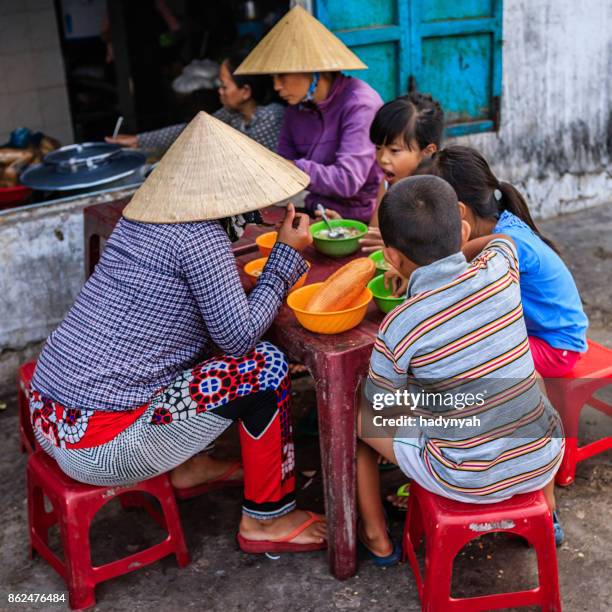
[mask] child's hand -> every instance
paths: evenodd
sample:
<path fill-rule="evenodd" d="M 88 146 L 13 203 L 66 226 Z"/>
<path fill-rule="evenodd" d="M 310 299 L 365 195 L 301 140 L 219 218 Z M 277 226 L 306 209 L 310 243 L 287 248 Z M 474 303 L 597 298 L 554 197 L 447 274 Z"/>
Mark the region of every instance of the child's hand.
<path fill-rule="evenodd" d="M 342 216 L 337 212 L 331 209 L 327 208 L 325 210 L 326 217 L 331 220 L 336 219 L 342 219 Z M 315 210 L 315 216 L 321 218 L 322 216 L 320 210 L 316 209 Z"/>
<path fill-rule="evenodd" d="M 384 273 L 384 282 L 385 288 L 392 290 L 392 297 L 402 297 L 406 292 L 408 284 L 408 279 L 404 278 L 398 271 L 393 268 Z"/>
<path fill-rule="evenodd" d="M 290 203 L 287 205 L 285 217 L 279 228 L 277 241 L 284 243 L 298 251 L 301 251 L 311 244 L 313 239 L 309 229 L 309 217 L 305 214 L 295 212 L 294 204 Z"/>
<path fill-rule="evenodd" d="M 381 249 L 384 247 L 384 243 L 381 237 L 380 231 L 378 227 L 368 226 L 368 232 L 365 237 L 359 240 L 363 252 L 373 252 Z"/>

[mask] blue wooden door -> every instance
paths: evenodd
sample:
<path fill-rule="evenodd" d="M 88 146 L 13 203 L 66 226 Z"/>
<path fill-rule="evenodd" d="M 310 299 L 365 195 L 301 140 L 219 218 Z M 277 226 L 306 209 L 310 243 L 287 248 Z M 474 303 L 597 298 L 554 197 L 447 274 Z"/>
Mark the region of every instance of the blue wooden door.
<path fill-rule="evenodd" d="M 347 73 L 363 79 L 375 88 L 386 101 L 392 99 L 407 89 L 408 79 L 408 66 L 406 62 L 409 49 L 408 41 L 409 31 L 409 6 L 407 0 L 315 0 L 314 5 L 314 15 L 351 48 L 368 67 L 366 71 L 357 71 Z"/>
<path fill-rule="evenodd" d="M 446 134 L 455 135 L 496 129 L 501 91 L 502 0 L 314 0 L 314 15 L 351 47 L 368 66 L 368 71 L 356 71 L 355 75 L 369 82 L 387 101 L 414 88 L 439 100 L 446 112 L 448 126 Z"/>
<path fill-rule="evenodd" d="M 490 130 L 497 128 L 502 81 L 502 0 L 412 0 L 410 4 L 410 86 L 422 91 L 431 93 L 443 106 L 448 124 L 447 135 L 455 135 Z"/>

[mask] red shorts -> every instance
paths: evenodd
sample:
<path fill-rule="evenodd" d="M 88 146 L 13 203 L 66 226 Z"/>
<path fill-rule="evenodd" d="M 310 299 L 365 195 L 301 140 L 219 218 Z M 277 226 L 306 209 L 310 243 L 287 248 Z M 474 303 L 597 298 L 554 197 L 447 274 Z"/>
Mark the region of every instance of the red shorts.
<path fill-rule="evenodd" d="M 581 353 L 565 349 L 554 348 L 542 339 L 534 336 L 528 336 L 530 347 L 536 370 L 543 378 L 553 378 L 562 377 L 573 369 L 580 357 Z"/>

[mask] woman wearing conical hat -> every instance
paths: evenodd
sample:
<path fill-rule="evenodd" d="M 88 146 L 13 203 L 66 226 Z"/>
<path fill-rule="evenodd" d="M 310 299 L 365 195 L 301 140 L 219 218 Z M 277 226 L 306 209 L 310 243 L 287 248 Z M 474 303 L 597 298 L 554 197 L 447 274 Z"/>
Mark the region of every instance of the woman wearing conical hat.
<path fill-rule="evenodd" d="M 108 242 L 98 265 L 61 325 L 51 334 L 40 356 L 32 382 L 31 417 L 38 443 L 71 478 L 99 486 L 128 484 L 168 472 L 175 488 L 188 489 L 205 484 L 237 484 L 244 474 L 244 502 L 238 542 L 247 553 L 318 549 L 325 546 L 325 523 L 321 517 L 296 509 L 293 447 L 289 406 L 291 393 L 286 358 L 274 345 L 259 340 L 271 323 L 290 288 L 308 268 L 299 251 L 309 244 L 308 218 L 289 207 L 274 248 L 254 290 L 247 296 L 242 288 L 226 228 L 239 235 L 245 217 L 263 207 L 289 197 L 305 187 L 308 177 L 290 163 L 213 117 L 201 112 L 186 128 L 129 203 Z M 243 464 L 233 464 L 198 454 L 235 421 L 239 421 Z"/>
<path fill-rule="evenodd" d="M 382 100 L 376 91 L 363 81 L 343 75 L 341 70 L 355 70 L 367 68 L 342 42 L 300 6 L 296 6 L 280 20 L 237 69 L 234 75 L 257 74 L 273 74 L 275 90 L 290 105 L 285 114 L 278 145 L 279 154 L 292 161 L 310 177 L 309 193 L 304 204 L 309 212 L 313 212 L 318 202 L 338 212 L 343 216 L 368 222 L 373 212 L 382 174 L 375 161 L 375 148 L 369 138 L 369 128 L 375 114 L 382 104 Z"/>
<path fill-rule="evenodd" d="M 269 149 L 276 152 L 284 111 L 284 106 L 271 100 L 272 94 L 272 83 L 268 76 L 255 76 L 233 77 L 232 73 L 246 57 L 246 51 L 234 50 L 220 64 L 218 96 L 223 106 L 212 115 L 242 132 Z M 139 148 L 158 158 L 162 156 L 186 127 L 187 123 L 180 123 L 136 135 L 120 134 L 115 137 L 106 137 L 106 142 L 117 144 L 129 148 Z"/>

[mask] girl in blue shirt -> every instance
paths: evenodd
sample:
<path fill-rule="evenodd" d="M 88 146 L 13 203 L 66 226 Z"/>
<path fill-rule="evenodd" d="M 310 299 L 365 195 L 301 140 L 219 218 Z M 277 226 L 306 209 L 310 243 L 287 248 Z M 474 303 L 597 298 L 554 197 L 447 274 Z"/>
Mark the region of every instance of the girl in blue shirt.
<path fill-rule="evenodd" d="M 449 146 L 433 155 L 431 160 L 419 169 L 418 173 L 431 174 L 441 177 L 451 184 L 457 193 L 463 218 L 469 222 L 472 231 L 470 240 L 492 234 L 506 234 L 513 238 L 518 250 L 521 296 L 530 345 L 536 369 L 542 377 L 560 377 L 571 371 L 582 353 L 587 350 L 586 335 L 588 323 L 574 279 L 561 258 L 555 245 L 540 233 L 530 214 L 526 201 L 513 185 L 497 179 L 483 156 L 472 148 L 463 146 Z"/>

